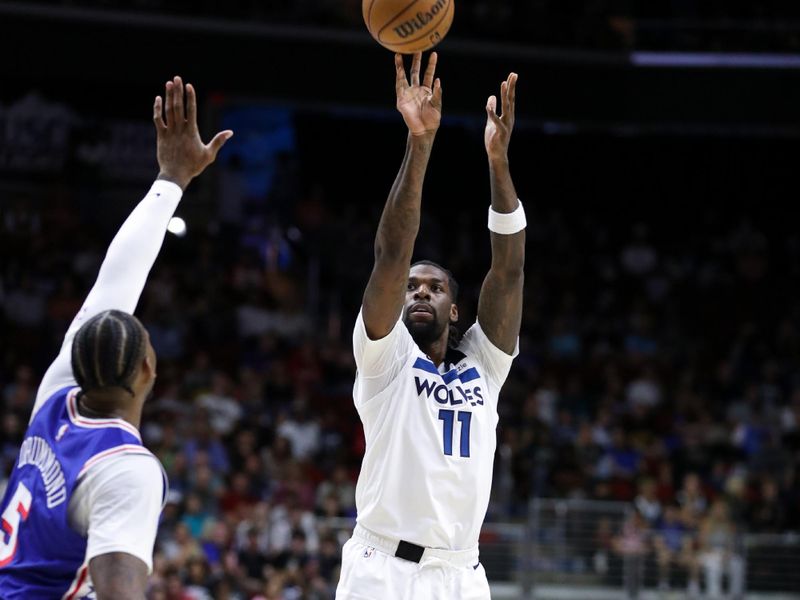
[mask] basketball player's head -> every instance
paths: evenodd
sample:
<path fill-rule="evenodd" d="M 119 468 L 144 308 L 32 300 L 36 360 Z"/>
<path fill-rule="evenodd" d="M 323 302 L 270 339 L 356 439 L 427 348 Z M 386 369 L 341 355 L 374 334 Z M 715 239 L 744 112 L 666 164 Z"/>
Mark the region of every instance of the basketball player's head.
<path fill-rule="evenodd" d="M 403 314 L 403 320 L 417 345 L 423 348 L 444 337 L 451 342 L 456 335 L 454 324 L 458 319 L 457 299 L 458 293 L 458 284 L 450 271 L 432 261 L 422 260 L 411 265 L 406 292 Z"/>
<path fill-rule="evenodd" d="M 156 356 L 147 331 L 135 316 L 118 310 L 107 310 L 93 317 L 81 326 L 73 340 L 71 357 L 73 374 L 83 393 L 91 396 L 93 392 L 105 395 L 126 392 L 131 397 L 143 399 L 151 392 L 156 376 Z"/>

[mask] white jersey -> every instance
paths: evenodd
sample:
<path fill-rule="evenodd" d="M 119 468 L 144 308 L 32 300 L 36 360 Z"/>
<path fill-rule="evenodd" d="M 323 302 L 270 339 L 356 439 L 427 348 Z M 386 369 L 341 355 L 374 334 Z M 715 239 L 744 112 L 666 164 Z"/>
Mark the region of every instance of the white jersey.
<path fill-rule="evenodd" d="M 498 394 L 508 374 L 513 358 L 492 344 L 477 322 L 466 332 L 457 348 L 449 351 L 444 363 L 438 368 L 415 343 L 401 319 L 385 338 L 370 341 L 360 313 L 354 329 L 353 344 L 357 372 L 353 395 L 365 431 L 366 449 L 356 489 L 357 522 L 377 534 L 432 548 L 463 550 L 476 546 L 490 496 L 496 440 Z"/>

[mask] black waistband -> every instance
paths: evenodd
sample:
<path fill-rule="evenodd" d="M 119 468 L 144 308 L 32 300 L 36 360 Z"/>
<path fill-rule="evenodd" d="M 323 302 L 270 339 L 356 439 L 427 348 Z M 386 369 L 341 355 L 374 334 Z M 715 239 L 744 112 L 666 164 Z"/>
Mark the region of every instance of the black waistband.
<path fill-rule="evenodd" d="M 425 548 L 421 546 L 405 541 L 400 540 L 397 549 L 395 553 L 395 557 L 407 560 L 412 562 L 419 563 L 423 555 Z"/>

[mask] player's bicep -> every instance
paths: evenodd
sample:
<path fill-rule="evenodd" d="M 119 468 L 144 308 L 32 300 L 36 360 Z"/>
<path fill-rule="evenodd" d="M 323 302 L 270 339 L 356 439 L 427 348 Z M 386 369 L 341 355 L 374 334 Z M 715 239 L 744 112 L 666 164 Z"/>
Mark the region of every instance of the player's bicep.
<path fill-rule="evenodd" d="M 399 260 L 377 259 L 364 293 L 362 312 L 367 333 L 370 339 L 377 340 L 382 338 L 389 334 L 401 314 L 410 265 L 410 260 Z"/>
<path fill-rule="evenodd" d="M 34 417 L 48 399 L 56 392 L 66 387 L 71 387 L 76 385 L 71 366 L 71 346 L 65 344 L 56 358 L 45 373 L 39 386 L 30 419 L 32 421 Z"/>
<path fill-rule="evenodd" d="M 495 346 L 509 355 L 514 351 L 520 331 L 522 314 L 524 275 L 521 270 L 508 273 L 500 273 L 490 270 L 485 279 L 480 292 L 478 307 L 478 320 L 484 333 Z"/>
<path fill-rule="evenodd" d="M 89 564 L 90 573 L 97 600 L 144 600 L 147 582 L 147 565 L 140 559 L 132 555 L 122 552 L 111 552 L 94 557 Z"/>

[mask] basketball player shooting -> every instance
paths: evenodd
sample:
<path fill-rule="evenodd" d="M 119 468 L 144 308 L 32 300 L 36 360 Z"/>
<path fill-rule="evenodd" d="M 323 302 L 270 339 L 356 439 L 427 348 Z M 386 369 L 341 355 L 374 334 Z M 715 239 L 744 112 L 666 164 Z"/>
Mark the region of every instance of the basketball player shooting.
<path fill-rule="evenodd" d="M 410 263 L 419 226 L 423 180 L 441 117 L 442 87 L 435 75 L 438 54 L 432 53 L 420 83 L 421 54 L 414 55 L 408 80 L 401 55 L 395 55 L 397 107 L 409 129 L 405 155 L 380 220 L 375 241 L 375 261 L 354 330 L 353 345 L 357 369 L 353 400 L 365 428 L 366 450 L 356 490 L 357 522 L 352 538 L 345 543 L 337 599 L 435 599 L 484 600 L 491 597 L 485 572 L 479 561 L 478 538 L 489 500 L 496 440 L 498 395 L 516 355 L 521 319 L 526 218 L 511 179 L 507 152 L 514 121 L 516 75 L 512 73 L 500 88 L 501 115 L 497 114 L 497 98 L 489 97 L 484 139 L 489 165 L 492 203 L 488 216 L 493 260 L 480 292 L 477 320 L 460 339 L 454 326 L 458 318 L 456 280 L 446 268 L 429 261 Z"/>
<path fill-rule="evenodd" d="M 157 96 L 153 109 L 160 174 L 143 200 L 133 210 L 112 241 L 92 290 L 66 333 L 60 353 L 45 374 L 39 388 L 28 427 L 2 503 L 3 536 L 0 540 L 0 599 L 51 599 L 144 600 L 148 572 L 152 570 L 153 546 L 167 483 L 159 461 L 142 445 L 139 429 L 143 406 L 156 378 L 156 356 L 144 326 L 132 315 L 165 236 L 167 225 L 190 181 L 211 164 L 232 131 L 219 132 L 208 145 L 202 142 L 197 129 L 195 89 L 188 83 L 185 88 L 179 76 L 166 84 L 165 101 Z"/>

